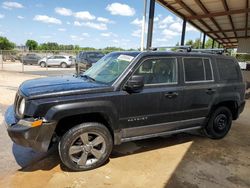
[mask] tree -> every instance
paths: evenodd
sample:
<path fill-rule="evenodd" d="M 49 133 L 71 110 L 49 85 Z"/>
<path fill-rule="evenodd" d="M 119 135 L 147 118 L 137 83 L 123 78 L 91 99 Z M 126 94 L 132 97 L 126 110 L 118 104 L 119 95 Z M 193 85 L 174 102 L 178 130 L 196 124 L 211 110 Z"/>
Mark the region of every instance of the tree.
<path fill-rule="evenodd" d="M 195 49 L 201 48 L 202 47 L 202 43 L 200 39 L 195 39 L 194 43 L 193 41 L 193 46 L 191 46 Z"/>
<path fill-rule="evenodd" d="M 38 47 L 38 43 L 34 40 L 27 40 L 26 43 L 26 47 L 30 48 L 28 49 L 31 50 L 36 50 Z"/>
<path fill-rule="evenodd" d="M 186 41 L 185 45 L 192 46 L 193 46 L 193 40 L 190 40 Z"/>
<path fill-rule="evenodd" d="M 9 41 L 6 37 L 1 37 L 0 35 L 0 50 L 10 50 L 14 48 L 15 46 L 15 44 L 14 43 Z"/>
<path fill-rule="evenodd" d="M 205 48 L 212 48 L 212 45 L 213 41 L 210 37 L 206 42 L 205 44 Z"/>

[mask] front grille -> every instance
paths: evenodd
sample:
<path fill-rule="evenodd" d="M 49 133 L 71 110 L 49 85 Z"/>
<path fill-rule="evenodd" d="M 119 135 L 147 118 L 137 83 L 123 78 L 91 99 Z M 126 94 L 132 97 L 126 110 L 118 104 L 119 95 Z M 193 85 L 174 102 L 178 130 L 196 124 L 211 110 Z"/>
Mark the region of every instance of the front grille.
<path fill-rule="evenodd" d="M 16 116 L 20 118 L 21 117 L 21 113 L 20 115 L 18 108 L 19 109 L 21 101 L 23 97 L 17 92 L 14 103 L 15 114 L 18 115 Z"/>

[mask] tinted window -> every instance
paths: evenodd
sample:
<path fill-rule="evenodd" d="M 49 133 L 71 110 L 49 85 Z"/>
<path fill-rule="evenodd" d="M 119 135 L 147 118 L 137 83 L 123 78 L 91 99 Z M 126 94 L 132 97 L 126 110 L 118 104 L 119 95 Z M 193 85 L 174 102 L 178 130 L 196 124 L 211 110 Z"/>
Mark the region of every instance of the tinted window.
<path fill-rule="evenodd" d="M 217 61 L 218 69 L 219 69 L 220 79 L 223 80 L 238 80 L 239 78 L 239 74 L 236 64 L 233 60 L 225 59 L 219 59 L 218 57 Z"/>
<path fill-rule="evenodd" d="M 162 58 L 160 59 L 149 59 L 143 62 L 140 67 L 139 67 L 135 73 L 135 75 L 140 75 L 144 76 L 144 83 L 147 84 L 152 84 L 171 83 L 176 83 L 177 81 L 177 63 L 176 58 Z"/>
<path fill-rule="evenodd" d="M 203 59 L 204 63 L 205 71 L 205 76 L 206 80 L 213 80 L 212 70 L 210 60 L 208 59 Z"/>
<path fill-rule="evenodd" d="M 54 59 L 65 59 L 65 57 L 63 56 L 54 56 Z"/>
<path fill-rule="evenodd" d="M 184 65 L 185 77 L 185 81 L 204 81 L 205 79 L 205 74 L 204 69 L 203 62 L 202 58 L 185 58 L 183 59 Z"/>
<path fill-rule="evenodd" d="M 185 81 L 187 82 L 211 81 L 213 80 L 212 66 L 210 60 L 211 59 L 201 58 L 185 58 L 183 59 L 184 65 L 185 77 Z"/>

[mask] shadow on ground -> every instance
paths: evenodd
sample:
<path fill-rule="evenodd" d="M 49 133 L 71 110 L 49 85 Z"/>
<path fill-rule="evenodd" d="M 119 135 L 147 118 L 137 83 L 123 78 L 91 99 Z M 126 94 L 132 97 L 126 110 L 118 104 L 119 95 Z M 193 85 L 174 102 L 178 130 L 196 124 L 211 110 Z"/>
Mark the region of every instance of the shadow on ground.
<path fill-rule="evenodd" d="M 224 138 L 220 140 L 215 140 L 205 139 L 194 137 L 192 144 L 185 154 L 173 173 L 170 179 L 165 182 L 165 187 L 179 187 L 177 188 L 186 187 L 195 188 L 204 187 L 223 188 L 232 187 L 250 188 L 250 181 L 249 177 L 250 171 L 250 146 L 249 142 L 250 130 L 249 124 L 245 121 L 237 121 L 233 125 L 231 130 L 228 135 Z"/>
<path fill-rule="evenodd" d="M 60 165 L 61 170 L 68 172 L 72 172 L 61 163 L 56 145 L 52 147 L 49 151 L 44 153 L 36 152 L 32 149 L 13 144 L 12 151 L 14 156 L 17 163 L 21 168 L 19 171 L 26 172 L 30 172 L 40 170 L 48 171 L 52 169 L 58 165 Z M 144 152 L 155 150 L 172 146 L 192 141 L 196 136 L 195 135 L 182 133 L 183 134 L 179 134 L 167 137 L 160 137 L 149 139 L 131 142 L 124 143 L 118 146 L 114 147 L 110 158 L 117 158 Z"/>

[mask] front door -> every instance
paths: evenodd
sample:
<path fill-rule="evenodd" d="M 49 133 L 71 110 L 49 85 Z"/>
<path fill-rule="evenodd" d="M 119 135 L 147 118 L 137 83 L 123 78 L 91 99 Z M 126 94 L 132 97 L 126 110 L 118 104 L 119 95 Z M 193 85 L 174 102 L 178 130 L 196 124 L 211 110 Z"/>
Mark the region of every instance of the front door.
<path fill-rule="evenodd" d="M 125 128 L 124 137 L 130 137 L 137 136 L 171 130 L 177 128 L 166 123 L 179 121 L 182 117 L 179 115 L 181 112 L 181 106 L 183 97 L 183 93 L 182 88 L 178 83 L 178 63 L 175 57 L 152 57 L 143 60 L 140 65 L 132 75 L 140 75 L 144 76 L 144 81 L 145 85 L 143 90 L 139 93 L 131 93 L 133 94 L 126 93 L 122 100 L 122 110 L 120 118 L 120 123 L 122 128 Z"/>

